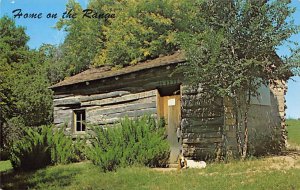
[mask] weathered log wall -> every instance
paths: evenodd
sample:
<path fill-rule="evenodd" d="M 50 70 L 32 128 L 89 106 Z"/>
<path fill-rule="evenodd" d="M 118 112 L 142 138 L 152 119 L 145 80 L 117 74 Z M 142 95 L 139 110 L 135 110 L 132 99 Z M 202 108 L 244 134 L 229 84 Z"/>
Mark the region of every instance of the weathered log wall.
<path fill-rule="evenodd" d="M 213 159 L 217 157 L 221 150 L 222 145 L 223 141 L 222 135 L 224 120 L 223 101 L 220 99 L 214 99 L 209 97 L 203 90 L 201 86 L 197 87 L 191 87 L 186 85 L 181 87 L 182 91 L 181 108 L 182 112 L 181 117 L 182 117 L 181 124 L 183 136 L 183 153 L 185 157 L 205 160 L 209 159 Z"/>
<path fill-rule="evenodd" d="M 151 90 L 143 92 L 135 93 L 131 93 L 127 91 L 117 91 L 109 93 L 99 94 L 95 95 L 73 96 L 54 96 L 54 123 L 59 126 L 60 125 L 66 125 L 66 131 L 70 134 L 74 134 L 73 117 L 73 109 L 86 109 L 86 120 L 87 124 L 103 125 L 115 123 L 122 118 L 126 116 L 131 117 L 136 117 L 141 116 L 145 114 L 156 115 L 156 96 L 157 90 Z"/>

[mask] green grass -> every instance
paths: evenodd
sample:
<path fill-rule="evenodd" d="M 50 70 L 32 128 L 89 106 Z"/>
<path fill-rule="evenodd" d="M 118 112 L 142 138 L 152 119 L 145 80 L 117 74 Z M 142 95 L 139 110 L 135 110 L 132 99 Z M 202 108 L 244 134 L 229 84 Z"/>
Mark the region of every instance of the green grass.
<path fill-rule="evenodd" d="M 289 118 L 286 122 L 287 126 L 288 136 L 288 141 L 290 144 L 300 146 L 300 120 L 290 119 Z"/>
<path fill-rule="evenodd" d="M 6 173 L 2 176 L 4 189 L 57 189 L 108 189 L 190 189 L 188 190 L 197 189 L 250 189 L 300 189 L 300 169 L 289 169 L 287 170 L 267 168 L 269 161 L 264 159 L 242 162 L 236 162 L 228 164 L 210 164 L 207 168 L 199 170 L 197 169 L 190 169 L 178 171 L 170 171 L 166 172 L 158 171 L 149 168 L 137 167 L 120 169 L 116 172 L 103 173 L 95 166 L 87 162 L 74 164 L 54 166 L 43 169 L 30 173 Z M 276 162 L 282 162 L 277 160 Z"/>

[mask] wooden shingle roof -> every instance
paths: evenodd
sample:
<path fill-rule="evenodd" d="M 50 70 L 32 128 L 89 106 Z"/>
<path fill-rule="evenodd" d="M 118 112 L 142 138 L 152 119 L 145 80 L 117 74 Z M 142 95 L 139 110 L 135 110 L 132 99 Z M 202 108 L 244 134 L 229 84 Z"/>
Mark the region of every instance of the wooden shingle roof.
<path fill-rule="evenodd" d="M 108 67 L 92 68 L 85 71 L 76 75 L 69 77 L 62 81 L 56 84 L 51 86 L 50 88 L 53 89 L 60 87 L 67 86 L 84 82 L 97 80 L 111 77 L 118 76 L 135 72 L 156 67 L 164 66 L 177 63 L 183 62 L 186 60 L 184 55 L 183 52 L 179 51 L 171 55 L 161 57 L 143 62 L 141 62 L 135 65 L 129 66 L 116 70 L 112 69 L 112 67 Z"/>

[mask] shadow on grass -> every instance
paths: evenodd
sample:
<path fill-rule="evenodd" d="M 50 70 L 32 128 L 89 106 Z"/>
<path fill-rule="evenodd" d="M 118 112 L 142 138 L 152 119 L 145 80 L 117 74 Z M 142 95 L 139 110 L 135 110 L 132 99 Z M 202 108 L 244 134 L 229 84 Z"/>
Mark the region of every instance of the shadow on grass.
<path fill-rule="evenodd" d="M 2 190 L 12 190 L 33 189 L 31 188 L 38 189 L 47 189 L 50 187 L 54 187 L 58 188 L 70 185 L 76 174 L 76 173 L 80 173 L 81 168 L 69 168 L 65 166 L 57 166 L 57 167 L 42 169 L 35 171 L 30 172 L 16 171 L 11 170 L 6 172 L 1 172 L 1 182 L 0 182 Z"/>

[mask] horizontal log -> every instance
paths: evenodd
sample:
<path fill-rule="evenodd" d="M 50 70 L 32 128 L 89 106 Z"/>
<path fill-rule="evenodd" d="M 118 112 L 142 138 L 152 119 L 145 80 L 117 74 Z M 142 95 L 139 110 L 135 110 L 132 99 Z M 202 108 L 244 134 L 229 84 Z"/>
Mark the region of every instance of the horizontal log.
<path fill-rule="evenodd" d="M 217 149 L 213 147 L 211 148 L 205 148 L 191 149 L 187 149 L 183 151 L 184 158 L 185 157 L 196 158 L 200 160 L 207 160 L 212 159 L 216 157 L 216 151 Z"/>
<path fill-rule="evenodd" d="M 88 115 L 90 116 L 95 115 L 106 115 L 110 114 L 119 113 L 130 111 L 145 109 L 150 108 L 156 108 L 156 102 L 151 102 L 153 103 L 139 103 L 123 104 L 111 107 L 110 106 L 102 107 L 97 108 L 99 109 L 94 109 L 90 111 L 88 111 Z"/>
<path fill-rule="evenodd" d="M 196 139 L 192 138 L 184 139 L 181 141 L 186 144 L 191 144 L 189 143 L 193 144 L 196 143 L 201 144 L 208 143 L 206 144 L 215 143 L 221 143 L 223 141 L 222 138 L 215 137 L 217 138 L 194 138 Z"/>
<path fill-rule="evenodd" d="M 81 98 L 80 99 L 81 102 L 84 102 L 96 100 L 100 100 L 108 98 L 112 98 L 122 96 L 127 94 L 131 94 L 130 93 L 129 91 L 114 91 L 116 92 L 111 92 L 102 94 L 98 94 L 94 95 L 85 96 Z"/>
<path fill-rule="evenodd" d="M 73 113 L 73 110 L 71 109 L 60 109 L 58 110 L 54 110 L 53 114 L 56 116 L 60 116 L 69 115 Z"/>
<path fill-rule="evenodd" d="M 203 126 L 204 125 L 200 126 L 191 126 L 183 128 L 182 129 L 183 132 L 186 133 L 197 133 L 201 134 L 202 133 L 217 132 L 221 132 L 223 128 L 223 126 L 218 124 L 217 125 Z"/>
<path fill-rule="evenodd" d="M 53 121 L 55 125 L 56 124 L 60 124 L 71 123 L 72 118 L 62 117 L 58 117 L 60 118 L 57 117 L 53 119 L 55 120 Z"/>
<path fill-rule="evenodd" d="M 156 90 L 152 90 L 152 91 L 145 92 L 133 94 L 130 94 L 119 97 L 113 98 L 109 98 L 101 100 L 97 100 L 93 101 L 85 102 L 82 103 L 82 106 L 92 106 L 90 105 L 97 106 L 102 106 L 111 104 L 115 104 L 125 102 L 132 101 L 144 98 L 151 97 L 155 96 L 156 98 Z"/>
<path fill-rule="evenodd" d="M 197 118 L 218 117 L 223 116 L 224 112 L 222 108 L 223 107 L 216 109 L 213 110 L 209 108 L 205 108 L 191 109 L 182 109 L 182 113 L 181 113 L 183 118 L 188 117 L 188 118 L 193 117 Z"/>
<path fill-rule="evenodd" d="M 182 128 L 184 128 L 196 126 L 206 125 L 208 126 L 213 125 L 217 125 L 222 126 L 224 122 L 224 118 L 222 117 L 218 117 L 216 118 L 201 119 L 197 118 L 184 118 L 181 120 L 181 124 Z"/>
<path fill-rule="evenodd" d="M 120 119 L 126 116 L 129 117 L 137 117 L 142 116 L 146 114 L 152 115 L 150 114 L 156 114 L 156 108 L 149 108 L 147 109 L 143 109 L 139 110 L 129 111 L 121 113 L 117 113 L 104 115 L 98 115 L 88 116 L 90 121 L 97 121 L 98 124 L 100 120 L 105 120 L 113 118 L 118 118 Z"/>
<path fill-rule="evenodd" d="M 88 106 L 82 106 L 82 108 L 87 110 L 87 112 L 99 109 L 107 109 L 111 108 L 112 110 L 112 108 L 119 109 L 117 108 L 133 104 L 146 103 L 156 103 L 156 97 L 154 96 L 145 98 L 141 99 L 138 99 L 133 101 L 127 102 L 123 102 L 119 104 L 112 104 L 101 106 L 96 105 L 95 107 L 94 105 Z"/>
<path fill-rule="evenodd" d="M 148 109 L 143 109 L 139 110 L 129 111 L 121 113 L 111 114 L 106 115 L 106 117 L 110 118 L 115 117 L 122 118 L 126 116 L 131 117 L 137 117 L 142 116 L 147 114 L 152 115 L 150 114 L 155 114 L 157 110 L 156 108 L 146 108 Z"/>
<path fill-rule="evenodd" d="M 53 99 L 59 99 L 69 97 L 75 96 L 72 94 L 63 94 L 61 95 L 53 95 Z"/>
<path fill-rule="evenodd" d="M 57 111 L 62 111 L 71 110 L 71 108 L 67 106 L 68 107 L 62 106 L 55 106 L 54 108 L 54 112 Z"/>
<path fill-rule="evenodd" d="M 218 138 L 222 138 L 222 136 L 221 132 L 209 132 L 201 133 L 197 133 L 193 132 L 195 133 L 183 133 L 182 138 L 185 139 L 203 139 Z"/>
<path fill-rule="evenodd" d="M 223 117 L 223 115 L 221 115 L 210 113 L 205 113 L 202 115 L 196 115 L 192 113 L 190 114 L 182 114 L 181 117 L 184 118 L 197 118 L 201 120 L 212 119 Z"/>
<path fill-rule="evenodd" d="M 120 118 L 105 118 L 107 119 L 96 117 L 89 117 L 88 119 L 87 117 L 87 122 L 92 125 L 103 125 L 112 124 L 116 123 L 120 121 Z"/>
<path fill-rule="evenodd" d="M 87 122 L 92 125 L 109 125 L 114 124 L 120 122 L 123 118 L 124 117 L 120 118 L 119 117 L 113 118 L 102 118 L 96 117 L 92 117 L 87 119 Z M 152 117 L 156 118 L 156 114 L 151 114 Z M 132 117 L 128 116 L 129 119 L 133 119 L 137 117 Z"/>
<path fill-rule="evenodd" d="M 72 105 L 79 104 L 80 106 L 80 97 L 82 96 L 72 96 L 74 97 L 70 97 L 58 99 L 54 99 L 53 104 L 55 106 L 59 106 Z"/>

